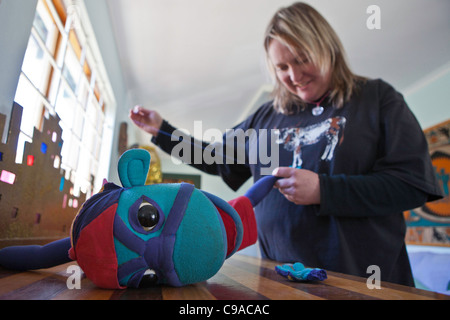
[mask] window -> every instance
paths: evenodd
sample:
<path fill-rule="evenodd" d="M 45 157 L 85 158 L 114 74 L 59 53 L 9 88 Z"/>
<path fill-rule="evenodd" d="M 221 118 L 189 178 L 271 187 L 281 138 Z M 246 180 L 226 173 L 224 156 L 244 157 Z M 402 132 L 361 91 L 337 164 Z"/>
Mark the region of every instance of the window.
<path fill-rule="evenodd" d="M 82 1 L 72 0 L 39 0 L 23 64 L 15 99 L 24 109 L 20 136 L 16 162 L 23 163 L 23 146 L 26 141 L 32 142 L 34 128 L 42 130 L 43 118 L 51 115 L 59 117 L 64 142 L 61 153 L 60 167 L 65 170 L 66 178 L 74 183 L 74 194 L 78 195 L 80 190 L 90 196 L 98 184 L 102 141 L 110 141 L 105 135 L 112 135 L 105 123 L 108 108 L 113 108 L 114 98 L 109 81 L 106 75 L 93 33 Z"/>

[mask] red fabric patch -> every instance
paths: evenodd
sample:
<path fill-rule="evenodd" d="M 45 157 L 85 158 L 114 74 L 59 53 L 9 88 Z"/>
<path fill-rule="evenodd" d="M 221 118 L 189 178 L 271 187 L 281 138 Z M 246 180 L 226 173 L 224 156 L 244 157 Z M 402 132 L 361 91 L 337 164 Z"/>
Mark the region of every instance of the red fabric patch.
<path fill-rule="evenodd" d="M 231 217 L 221 209 L 217 207 L 218 210 L 221 216 L 224 226 L 226 234 L 227 240 L 227 251 L 226 256 L 228 256 L 234 248 L 235 247 L 236 235 L 236 231 L 235 224 Z"/>
<path fill-rule="evenodd" d="M 257 228 L 255 216 L 253 208 L 251 202 L 246 196 L 242 196 L 227 202 L 236 210 L 240 217 L 243 225 L 243 239 L 241 244 L 238 250 L 241 250 L 247 247 L 256 243 L 257 239 Z M 219 212 L 221 215 L 223 221 L 227 236 L 227 243 L 228 247 L 227 254 L 228 256 L 234 248 L 236 244 L 236 233 L 237 235 L 235 224 L 231 217 L 222 210 L 218 208 Z"/>
<path fill-rule="evenodd" d="M 70 254 L 76 256 L 77 262 L 87 276 L 93 283 L 102 288 L 114 289 L 123 288 L 119 285 L 117 277 L 118 264 L 115 250 L 113 230 L 115 214 L 118 204 L 114 204 L 108 208 L 81 231 L 75 249 L 72 248 Z"/>

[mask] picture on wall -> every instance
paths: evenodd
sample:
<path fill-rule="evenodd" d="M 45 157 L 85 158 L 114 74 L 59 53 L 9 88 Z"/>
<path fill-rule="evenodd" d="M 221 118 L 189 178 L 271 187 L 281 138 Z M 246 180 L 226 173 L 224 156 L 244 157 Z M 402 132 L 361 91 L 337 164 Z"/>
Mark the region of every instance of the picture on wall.
<path fill-rule="evenodd" d="M 450 197 L 449 193 L 450 161 L 450 119 L 446 121 L 425 130 L 424 133 L 428 142 L 432 162 L 438 182 L 444 194 L 444 199 L 426 203 L 424 206 L 405 212 L 405 218 L 408 226 L 406 240 L 407 244 L 428 245 L 435 245 L 450 246 Z"/>
<path fill-rule="evenodd" d="M 163 183 L 178 183 L 185 182 L 193 185 L 198 189 L 202 188 L 201 187 L 201 177 L 200 175 L 190 174 L 168 173 L 163 173 L 162 182 Z"/>

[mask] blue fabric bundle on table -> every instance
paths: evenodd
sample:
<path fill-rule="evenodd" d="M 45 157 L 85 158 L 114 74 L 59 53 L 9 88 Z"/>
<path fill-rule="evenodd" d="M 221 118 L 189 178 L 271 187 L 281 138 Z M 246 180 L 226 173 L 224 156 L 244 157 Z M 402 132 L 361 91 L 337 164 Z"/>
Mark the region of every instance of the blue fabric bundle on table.
<path fill-rule="evenodd" d="M 293 264 L 285 264 L 281 266 L 276 266 L 275 269 L 278 274 L 292 281 L 321 281 L 327 279 L 327 274 L 325 270 L 317 268 L 307 268 L 301 263 L 298 262 Z"/>

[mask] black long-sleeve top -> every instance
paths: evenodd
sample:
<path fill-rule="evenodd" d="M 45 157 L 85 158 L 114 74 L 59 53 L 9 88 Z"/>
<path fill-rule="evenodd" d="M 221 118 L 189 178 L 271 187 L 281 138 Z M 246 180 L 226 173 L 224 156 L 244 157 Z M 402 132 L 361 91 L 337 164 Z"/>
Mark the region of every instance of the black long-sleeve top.
<path fill-rule="evenodd" d="M 334 108 L 329 101 L 324 103 L 324 112 L 317 117 L 312 114 L 313 104 L 294 115 L 284 115 L 275 111 L 271 102 L 264 105 L 253 115 L 224 135 L 222 145 L 217 144 L 211 145 L 185 137 L 184 144 L 172 137 L 182 134 L 165 121 L 153 142 L 172 155 L 180 157 L 187 163 L 205 172 L 220 176 L 235 191 L 251 176 L 256 180 L 278 166 L 292 166 L 310 170 L 319 174 L 321 199 L 320 205 L 301 206 L 290 202 L 275 189 L 255 208 L 259 241 L 263 257 L 283 262 L 301 262 L 309 266 L 366 277 L 368 266 L 375 265 L 381 268 L 381 280 L 410 285 L 414 285 L 404 240 L 406 229 L 403 211 L 421 206 L 426 202 L 441 198 L 442 194 L 437 184 L 426 141 L 418 123 L 400 94 L 382 80 L 368 80 L 360 85 L 358 92 L 340 109 Z"/>

